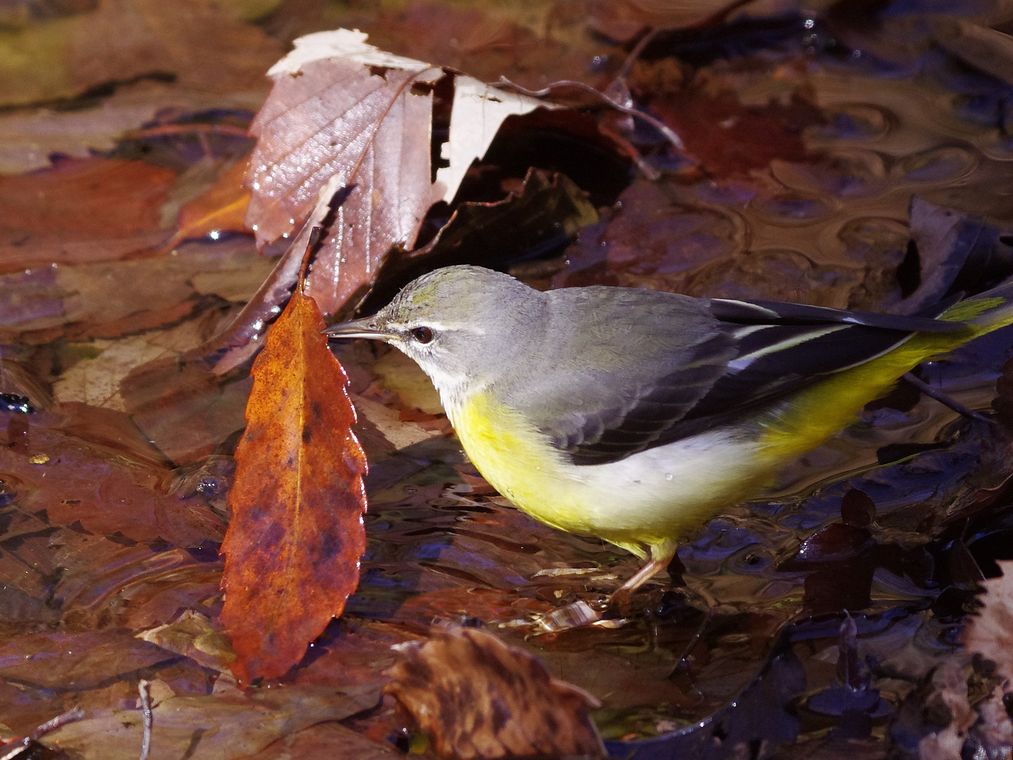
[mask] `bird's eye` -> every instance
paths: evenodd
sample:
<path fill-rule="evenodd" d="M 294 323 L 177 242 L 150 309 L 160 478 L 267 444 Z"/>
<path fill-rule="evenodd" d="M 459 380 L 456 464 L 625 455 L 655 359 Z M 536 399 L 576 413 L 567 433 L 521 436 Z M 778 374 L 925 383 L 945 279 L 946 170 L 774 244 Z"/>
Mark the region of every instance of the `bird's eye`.
<path fill-rule="evenodd" d="M 434 339 L 434 333 L 431 328 L 424 326 L 419 326 L 411 329 L 409 332 L 413 339 L 420 344 L 428 344 Z"/>

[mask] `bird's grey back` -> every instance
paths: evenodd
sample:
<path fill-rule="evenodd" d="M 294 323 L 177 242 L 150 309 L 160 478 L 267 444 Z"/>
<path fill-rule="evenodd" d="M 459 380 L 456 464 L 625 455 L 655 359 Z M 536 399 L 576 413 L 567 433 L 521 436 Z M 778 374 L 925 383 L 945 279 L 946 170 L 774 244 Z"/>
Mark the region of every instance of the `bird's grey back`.
<path fill-rule="evenodd" d="M 558 448 L 570 452 L 593 445 L 610 446 L 601 437 L 618 428 L 638 430 L 646 438 L 689 410 L 719 378 L 734 353 L 729 337 L 720 330 L 705 301 L 675 294 L 638 289 L 607 287 L 559 289 L 546 293 L 546 317 L 544 329 L 537 331 L 538 343 L 528 347 L 527 365 L 504 377 L 498 393 L 507 403 L 530 413 Z"/>

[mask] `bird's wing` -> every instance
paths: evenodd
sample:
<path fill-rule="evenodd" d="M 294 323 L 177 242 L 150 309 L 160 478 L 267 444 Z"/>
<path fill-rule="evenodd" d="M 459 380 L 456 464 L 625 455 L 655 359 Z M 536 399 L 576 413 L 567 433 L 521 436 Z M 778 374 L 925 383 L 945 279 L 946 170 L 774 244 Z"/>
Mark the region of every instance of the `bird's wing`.
<path fill-rule="evenodd" d="M 568 298 L 590 298 L 594 308 L 577 311 L 592 315 L 557 354 L 577 357 L 564 376 L 572 378 L 567 387 L 558 385 L 559 373 L 551 373 L 556 387 L 534 380 L 523 404 L 534 411 L 543 433 L 575 464 L 603 464 L 710 429 L 817 380 L 868 361 L 905 342 L 914 332 L 946 332 L 963 329 L 962 324 L 926 318 L 862 313 L 784 303 L 693 299 L 648 291 L 597 288 L 576 290 Z"/>

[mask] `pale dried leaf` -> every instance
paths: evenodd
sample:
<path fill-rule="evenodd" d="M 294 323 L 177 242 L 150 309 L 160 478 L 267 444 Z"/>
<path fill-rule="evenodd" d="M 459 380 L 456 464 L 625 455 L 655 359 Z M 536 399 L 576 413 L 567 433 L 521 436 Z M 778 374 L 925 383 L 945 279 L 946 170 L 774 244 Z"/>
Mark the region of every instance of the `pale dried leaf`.
<path fill-rule="evenodd" d="M 963 642 L 966 649 L 974 652 L 978 652 L 996 663 L 999 672 L 1013 684 L 1013 561 L 999 561 L 998 564 L 1004 575 L 983 581 L 985 592 L 982 598 L 983 606 L 977 615 L 971 618 L 964 631 Z"/>
<path fill-rule="evenodd" d="M 289 236 L 318 203 L 319 194 L 329 181 L 346 191 L 310 278 L 310 292 L 324 313 L 333 313 L 366 282 L 391 246 L 412 246 L 425 214 L 437 196 L 431 183 L 430 152 L 432 93 L 428 86 L 443 73 L 418 61 L 413 69 L 369 68 L 355 58 L 332 58 L 308 60 L 300 53 L 298 69 L 292 72 L 284 61 L 276 69 L 274 89 L 250 128 L 258 137 L 248 178 L 252 193 L 247 222 L 261 244 Z"/>
<path fill-rule="evenodd" d="M 483 157 L 504 120 L 509 116 L 522 115 L 546 104 L 529 97 L 497 89 L 468 76 L 456 76 L 449 136 L 449 140 L 441 146 L 441 156 L 448 161 L 448 166 L 438 169 L 436 175 L 437 183 L 443 186 L 443 199 L 448 202 L 452 201 L 472 162 Z"/>

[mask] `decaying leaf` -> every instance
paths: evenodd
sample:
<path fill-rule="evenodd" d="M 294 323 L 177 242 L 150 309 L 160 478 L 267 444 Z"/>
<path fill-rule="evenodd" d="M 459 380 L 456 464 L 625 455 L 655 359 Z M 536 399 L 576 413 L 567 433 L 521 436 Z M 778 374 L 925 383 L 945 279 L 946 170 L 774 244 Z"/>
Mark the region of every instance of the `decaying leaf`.
<path fill-rule="evenodd" d="M 71 97 L 109 82 L 124 82 L 164 72 L 172 73 L 176 83 L 175 93 L 188 90 L 206 95 L 212 103 L 253 106 L 260 97 L 259 72 L 277 51 L 277 43 L 261 30 L 238 21 L 217 4 L 203 0 L 190 0 L 169 4 L 155 0 L 100 0 L 77 6 L 88 11 L 19 28 L 5 25 L 0 31 L 0 103 L 9 106 Z"/>
<path fill-rule="evenodd" d="M 541 105 L 538 101 L 497 90 L 467 77 L 457 77 L 450 122 L 450 142 L 440 152 L 449 164 L 438 171 L 435 185 L 431 177 L 433 89 L 445 71 L 427 63 L 386 53 L 366 43 L 366 35 L 343 29 L 300 37 L 293 52 L 268 71 L 275 81 L 271 94 L 250 128 L 258 138 L 248 177 L 253 194 L 246 221 L 262 244 L 290 235 L 319 202 L 330 203 L 331 197 L 319 198 L 320 191 L 336 178 L 335 189 L 345 194 L 310 277 L 310 292 L 324 313 L 334 313 L 371 278 L 382 258 L 393 246 L 412 247 L 428 208 L 439 199 L 451 200 L 472 161 L 484 154 L 503 120 L 509 115 L 525 113 Z"/>
<path fill-rule="evenodd" d="M 178 219 L 178 230 L 166 247 L 170 248 L 184 240 L 211 235 L 216 240 L 218 233 L 245 231 L 245 219 L 250 198 L 248 191 L 242 185 L 247 168 L 246 162 L 241 160 L 233 164 L 219 175 L 213 185 L 200 195 L 187 203 L 181 208 Z"/>
<path fill-rule="evenodd" d="M 207 760 L 224 760 L 243 757 L 260 751 L 276 740 L 322 721 L 339 720 L 373 706 L 377 700 L 377 688 L 374 684 L 340 689 L 329 688 L 299 689 L 291 687 L 279 693 L 264 691 L 250 695 L 171 696 L 153 704 L 152 758 L 184 757 Z M 68 751 L 86 760 L 136 760 L 142 742 L 142 710 L 126 708 L 95 711 L 84 720 L 64 727 L 42 739 L 47 746 Z"/>
<path fill-rule="evenodd" d="M 77 633 L 50 631 L 24 635 L 0 644 L 0 677 L 8 681 L 32 686 L 59 689 L 92 689 L 124 675 L 172 660 L 174 655 L 149 643 L 135 639 L 128 631 L 114 629 L 103 631 L 88 631 Z"/>
<path fill-rule="evenodd" d="M 596 699 L 581 689 L 551 677 L 543 665 L 531 654 L 505 644 L 494 636 L 477 629 L 463 628 L 440 632 L 424 645 L 412 643 L 401 648 L 405 659 L 387 671 L 392 680 L 386 689 L 413 717 L 421 729 L 429 734 L 439 755 L 448 758 L 498 758 L 517 757 L 604 756 L 604 747 L 588 712 L 599 704 Z"/>
<path fill-rule="evenodd" d="M 996 663 L 1000 673 L 1013 685 L 1013 561 L 998 561 L 999 566 L 1003 572 L 1002 576 L 983 581 L 985 592 L 982 598 L 983 607 L 977 615 L 971 618 L 964 632 L 963 642 L 966 649 L 980 653 Z"/>
<path fill-rule="evenodd" d="M 61 419 L 57 414 L 34 414 L 21 439 L 23 450 L 0 445 L 0 469 L 7 480 L 17 483 L 19 507 L 29 512 L 43 510 L 50 525 L 77 525 L 100 534 L 117 534 L 134 541 L 164 540 L 183 547 L 197 545 L 208 539 L 217 540 L 223 528 L 221 519 L 210 510 L 164 493 L 158 485 L 167 475 L 166 468 L 116 448 L 72 435 L 60 429 Z"/>
<path fill-rule="evenodd" d="M 0 177 L 0 272 L 37 266 L 42 262 L 73 263 L 117 259 L 159 242 L 166 234 L 160 227 L 160 209 L 176 176 L 172 170 L 141 162 L 112 159 L 66 159 L 43 171 L 21 175 Z"/>
<path fill-rule="evenodd" d="M 247 428 L 237 448 L 235 480 L 228 496 L 232 516 L 222 549 L 226 559 L 222 586 L 226 593 L 221 619 L 230 634 L 237 658 L 232 670 L 240 681 L 281 676 L 300 661 L 307 647 L 344 608 L 345 601 L 358 585 L 360 558 L 366 546 L 362 517 L 366 506 L 363 482 L 366 460 L 351 428 L 356 416 L 348 398 L 344 371 L 327 348 L 323 319 L 312 300 L 297 290 L 270 332 L 252 370 L 253 384 L 246 410 Z"/>
<path fill-rule="evenodd" d="M 169 651 L 189 657 L 203 666 L 222 671 L 236 659 L 228 640 L 206 615 L 190 610 L 185 610 L 176 620 L 138 633 L 137 638 L 156 645 Z"/>

